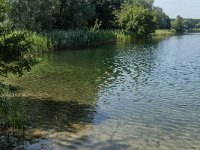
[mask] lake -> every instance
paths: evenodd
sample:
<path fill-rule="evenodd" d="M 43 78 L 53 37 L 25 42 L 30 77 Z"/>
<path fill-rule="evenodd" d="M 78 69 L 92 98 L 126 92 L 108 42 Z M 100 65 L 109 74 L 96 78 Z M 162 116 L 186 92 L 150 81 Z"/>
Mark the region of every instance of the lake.
<path fill-rule="evenodd" d="M 100 48 L 90 49 L 59 51 L 54 53 L 41 55 L 40 63 L 33 70 L 22 77 L 11 79 L 7 82 L 19 87 L 22 96 L 27 97 L 27 106 L 32 128 L 39 132 L 46 131 L 45 138 L 39 139 L 32 143 L 27 143 L 26 148 L 40 149 L 42 147 L 59 150 L 70 149 L 93 149 L 106 150 L 114 149 L 157 150 L 179 150 L 200 149 L 200 34 L 187 34 L 180 36 L 174 36 L 161 39 L 154 39 L 124 44 L 109 45 Z"/>

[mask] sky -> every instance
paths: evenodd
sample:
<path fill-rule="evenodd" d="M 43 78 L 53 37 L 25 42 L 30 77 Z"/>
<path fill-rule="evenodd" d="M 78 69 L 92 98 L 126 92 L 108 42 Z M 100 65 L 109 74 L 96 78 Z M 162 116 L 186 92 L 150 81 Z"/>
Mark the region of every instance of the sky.
<path fill-rule="evenodd" d="M 200 19 L 200 0 L 155 0 L 155 1 L 154 5 L 163 8 L 164 12 L 171 18 L 176 18 L 177 15 L 180 15 L 185 18 L 195 18 Z"/>

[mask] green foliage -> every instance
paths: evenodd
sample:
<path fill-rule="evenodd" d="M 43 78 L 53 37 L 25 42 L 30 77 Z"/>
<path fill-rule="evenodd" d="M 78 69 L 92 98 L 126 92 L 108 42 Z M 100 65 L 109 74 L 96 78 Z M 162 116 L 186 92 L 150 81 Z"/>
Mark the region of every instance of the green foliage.
<path fill-rule="evenodd" d="M 170 29 L 171 28 L 171 24 L 169 16 L 165 14 L 161 8 L 157 7 L 156 6 L 153 10 L 154 14 L 156 18 L 157 25 L 157 29 Z"/>
<path fill-rule="evenodd" d="M 10 4 L 11 10 L 9 14 L 12 21 L 15 22 L 15 28 L 20 29 L 24 29 L 40 31 L 46 30 L 59 29 L 85 28 L 88 27 L 88 20 L 90 20 L 94 14 L 94 11 L 92 6 L 90 0 L 33 0 L 12 0 L 14 1 L 10 1 Z"/>
<path fill-rule="evenodd" d="M 125 0 L 124 3 L 128 5 L 131 5 L 134 6 L 132 5 L 137 6 L 139 7 L 139 6 L 152 10 L 153 8 L 153 6 L 154 0 Z"/>
<path fill-rule="evenodd" d="M 85 30 L 89 28 L 93 31 L 100 29 L 120 29 L 119 23 L 116 23 L 116 19 L 123 18 L 121 14 L 120 18 L 121 8 L 125 11 L 129 9 L 136 9 L 140 12 L 134 11 L 130 12 L 134 14 L 139 17 L 133 17 L 130 14 L 130 18 L 126 15 L 129 20 L 135 21 L 135 35 L 140 37 L 145 36 L 150 33 L 154 31 L 155 25 L 155 21 L 157 21 L 157 27 L 160 29 L 170 29 L 170 23 L 169 18 L 161 9 L 153 7 L 154 0 L 33 0 L 7 0 L 9 5 L 9 20 L 14 21 L 13 28 L 15 29 L 36 31 L 37 32 L 50 32 L 54 30 L 72 30 L 81 29 Z M 135 18 L 137 20 L 131 20 Z M 140 24 L 140 27 L 137 26 Z"/>
<path fill-rule="evenodd" d="M 2 85 L 1 84 L 0 99 L 0 123 L 1 128 L 8 128 L 12 127 L 13 130 L 16 131 L 24 128 L 27 118 L 25 114 L 26 114 L 23 105 L 23 103 L 20 98 L 16 97 L 14 93 L 11 93 L 9 88 L 2 87 Z"/>
<path fill-rule="evenodd" d="M 163 29 L 161 30 L 156 30 L 154 34 L 156 36 L 163 36 L 172 35 L 176 34 L 176 31 L 174 30 Z"/>
<path fill-rule="evenodd" d="M 200 22 L 196 24 L 195 27 L 196 28 L 198 28 L 196 29 L 200 28 Z"/>
<path fill-rule="evenodd" d="M 137 38 L 140 37 L 147 37 L 147 35 L 155 31 L 156 25 L 155 17 L 154 16 L 153 12 L 149 9 L 142 6 L 132 5 L 128 4 L 130 3 L 125 3 L 122 8 L 122 10 L 117 13 L 118 22 L 122 28 L 126 30 L 128 32 L 132 33 L 133 36 Z"/>
<path fill-rule="evenodd" d="M 31 42 L 30 47 L 28 51 L 30 54 L 39 53 L 49 52 L 49 51 L 53 50 L 53 46 L 50 40 L 49 39 L 46 34 L 38 34 L 35 32 L 33 32 L 29 31 L 28 33 L 27 40 Z M 23 31 L 18 31 L 21 32 Z"/>
<path fill-rule="evenodd" d="M 115 17 L 114 12 L 119 9 L 120 9 L 121 5 L 124 0 L 92 0 L 92 6 L 93 6 L 95 10 L 95 14 L 93 18 L 90 23 L 90 26 L 93 26 L 95 23 L 96 19 L 97 19 L 102 22 L 101 29 L 110 29 L 117 28 L 117 25 L 115 23 Z"/>
<path fill-rule="evenodd" d="M 50 39 L 55 50 L 56 49 L 70 49 L 75 48 L 90 47 L 97 46 L 110 42 L 115 42 L 118 40 L 123 41 L 130 40 L 130 37 L 126 35 L 125 34 L 124 32 L 111 30 L 101 30 L 97 31 L 81 30 L 70 30 L 66 31 L 58 30 L 54 30 L 56 31 L 49 32 L 47 35 Z"/>
<path fill-rule="evenodd" d="M 8 17 L 7 13 L 9 9 L 8 10 L 7 2 L 6 4 L 5 0 L 0 0 L 0 35 L 2 35 L 8 33 L 10 30 L 11 25 L 9 20 Z"/>
<path fill-rule="evenodd" d="M 16 142 L 23 141 L 25 131 L 25 127 L 27 123 L 28 118 L 27 117 L 24 103 L 23 102 L 20 98 L 16 97 L 14 93 L 12 92 L 8 86 L 0 85 L 0 124 L 1 142 L 4 142 L 0 144 L 6 144 L 7 146 L 11 146 L 16 145 Z"/>
<path fill-rule="evenodd" d="M 0 75 L 6 75 L 9 73 L 11 73 L 21 75 L 23 74 L 23 71 L 30 71 L 31 67 L 35 65 L 37 61 L 34 59 L 32 55 L 28 53 L 30 48 L 31 48 L 31 42 L 28 37 L 28 33 L 26 32 L 12 32 L 12 33 L 4 35 L 5 36 L 0 36 Z"/>
<path fill-rule="evenodd" d="M 191 31 L 196 28 L 197 23 L 198 25 L 198 20 L 194 19 L 190 19 L 192 18 L 188 19 L 184 19 L 184 23 L 183 21 L 184 25 L 184 29 L 187 31 Z"/>
<path fill-rule="evenodd" d="M 184 31 L 184 19 L 179 15 L 178 15 L 176 20 L 172 22 L 172 28 L 176 30 L 177 33 L 183 33 Z"/>
<path fill-rule="evenodd" d="M 94 31 L 98 31 L 100 28 L 102 24 L 102 22 L 100 20 L 99 22 L 97 18 L 95 21 L 95 22 L 94 26 L 89 29 L 94 32 Z"/>
<path fill-rule="evenodd" d="M 11 73 L 21 75 L 23 74 L 23 71 L 29 71 L 31 68 L 36 62 L 36 60 L 31 56 L 33 55 L 28 54 L 28 51 L 31 47 L 31 43 L 28 39 L 28 33 L 26 32 L 7 32 L 9 31 L 5 28 L 2 28 L 2 29 L 0 33 L 0 75 L 6 75 L 9 73 Z M 0 14 L 0 23 L 1 25 L 5 23 L 6 17 L 5 18 L 8 8 L 7 10 L 7 5 L 4 0 L 0 0 L 0 9 L 1 7 Z"/>
<path fill-rule="evenodd" d="M 8 8 L 6 4 L 5 0 L 0 0 L 0 22 L 1 22 L 5 21 L 6 17 L 6 15 Z"/>

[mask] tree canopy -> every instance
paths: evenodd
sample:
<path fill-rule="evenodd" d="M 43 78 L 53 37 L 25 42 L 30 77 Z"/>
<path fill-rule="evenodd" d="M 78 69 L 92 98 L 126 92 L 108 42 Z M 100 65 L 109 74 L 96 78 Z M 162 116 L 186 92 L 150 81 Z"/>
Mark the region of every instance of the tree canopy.
<path fill-rule="evenodd" d="M 126 30 L 126 31 L 131 32 L 134 37 L 147 37 L 147 35 L 155 31 L 156 23 L 156 21 L 153 12 L 147 7 L 142 6 L 144 5 L 132 4 L 130 6 L 130 2 L 126 3 L 125 3 L 122 8 L 117 14 L 117 20 L 121 27 Z"/>
<path fill-rule="evenodd" d="M 101 29 L 117 29 L 121 28 L 116 21 L 117 17 L 116 13 L 125 8 L 124 4 L 128 5 L 142 8 L 147 9 L 150 13 L 154 12 L 154 20 L 156 17 L 157 24 L 157 28 L 162 29 L 169 29 L 171 25 L 170 26 L 170 21 L 168 16 L 163 12 L 163 10 L 153 6 L 154 0 L 33 0 L 4 0 L 8 3 L 9 7 L 8 15 L 9 21 L 14 23 L 13 26 L 14 29 L 23 29 L 40 32 L 61 29 L 61 30 L 76 29 L 87 29 L 95 25 L 97 19 L 101 24 Z"/>
<path fill-rule="evenodd" d="M 16 28 L 25 29 L 42 31 L 40 30 L 62 29 L 83 28 L 89 27 L 88 26 L 88 20 L 90 20 L 94 14 L 94 9 L 91 4 L 91 0 L 33 0 L 14 0 L 9 2 L 11 9 L 10 13 L 10 17 L 15 23 Z"/>
<path fill-rule="evenodd" d="M 1 30 L 0 37 L 0 75 L 3 76 L 8 75 L 6 74 L 11 73 L 21 75 L 23 74 L 23 71 L 29 71 L 31 68 L 36 62 L 36 60 L 28 53 L 29 47 L 30 49 L 31 44 L 27 37 L 29 35 L 25 32 L 16 32 L 8 33 L 7 29 L 5 28 L 3 28 L 3 33 Z M 0 23 L 2 25 L 4 24 L 6 17 L 7 8 L 6 4 L 4 0 L 0 0 L 0 9 L 1 7 L 0 14 L 1 18 Z"/>
<path fill-rule="evenodd" d="M 170 29 L 171 27 L 171 22 L 169 16 L 165 14 L 161 8 L 157 7 L 155 7 L 154 10 L 153 9 L 156 18 L 157 26 L 158 29 Z"/>
<path fill-rule="evenodd" d="M 178 15 L 176 20 L 172 22 L 172 26 L 176 31 L 178 33 L 183 33 L 184 31 L 184 19 L 179 15 Z"/>

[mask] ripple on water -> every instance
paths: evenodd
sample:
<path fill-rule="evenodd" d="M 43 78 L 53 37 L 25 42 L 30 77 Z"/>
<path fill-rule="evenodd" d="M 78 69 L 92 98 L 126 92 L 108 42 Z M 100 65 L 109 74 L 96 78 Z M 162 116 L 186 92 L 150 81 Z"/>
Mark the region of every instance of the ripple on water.
<path fill-rule="evenodd" d="M 38 143 L 33 147 L 49 145 L 53 149 L 147 149 L 176 150 L 200 149 L 200 99 L 200 90 L 199 86 L 200 82 L 200 50 L 199 46 L 200 38 L 199 34 L 195 35 L 174 36 L 160 41 L 153 40 L 114 46 L 108 46 L 98 49 L 94 49 L 71 51 L 63 51 L 43 56 L 43 61 L 31 72 L 22 78 L 19 78 L 8 81 L 22 88 L 23 96 L 29 97 L 34 95 L 37 100 L 27 105 L 30 110 L 30 114 L 38 114 L 33 117 L 33 123 L 37 129 L 38 126 L 48 130 L 56 129 L 57 133 Z M 73 128 L 69 125 L 78 124 L 83 127 L 82 130 L 67 134 L 61 133 Z M 46 100 L 51 98 L 53 101 Z M 89 124 L 90 127 L 84 127 Z"/>

